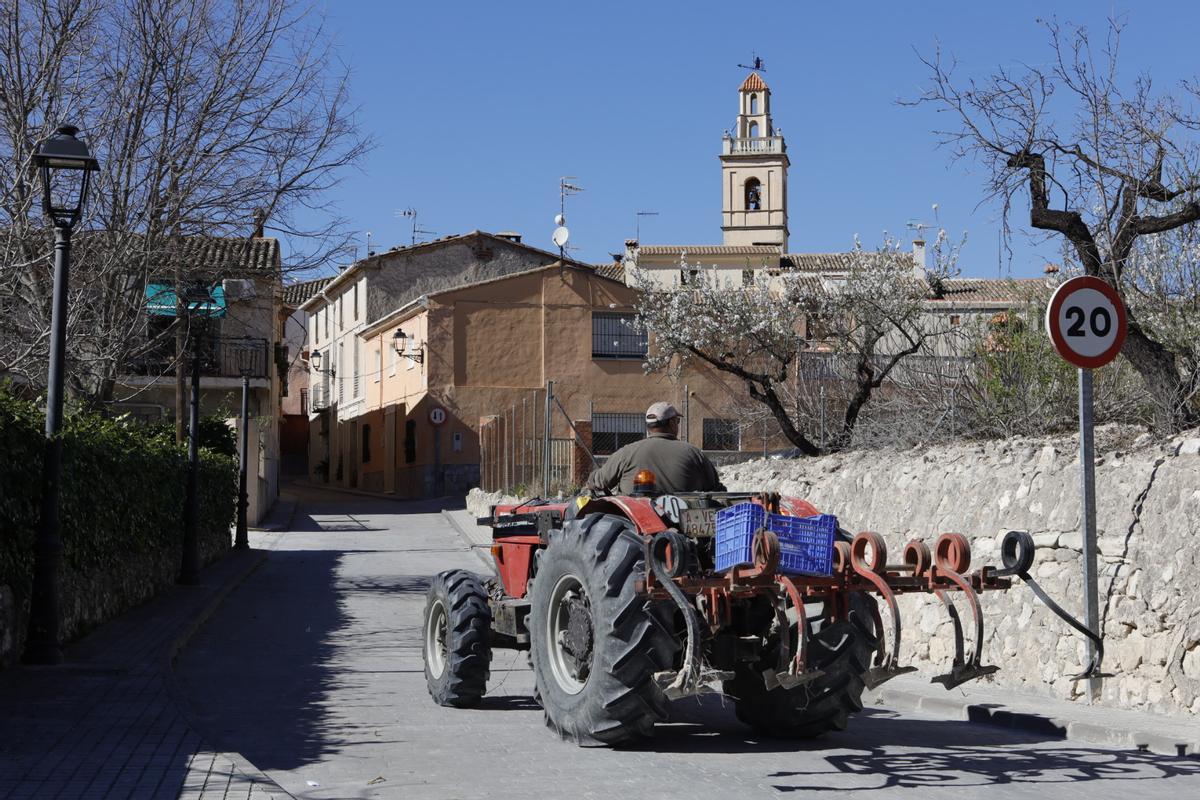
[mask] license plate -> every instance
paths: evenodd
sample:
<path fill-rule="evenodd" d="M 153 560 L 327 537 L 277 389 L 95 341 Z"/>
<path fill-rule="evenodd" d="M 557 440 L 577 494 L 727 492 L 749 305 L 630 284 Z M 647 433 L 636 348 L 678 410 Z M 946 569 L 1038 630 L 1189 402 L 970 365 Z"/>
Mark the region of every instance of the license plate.
<path fill-rule="evenodd" d="M 680 526 L 682 534 L 696 538 L 706 538 L 715 536 L 715 517 L 716 509 L 683 509 L 681 513 Z"/>

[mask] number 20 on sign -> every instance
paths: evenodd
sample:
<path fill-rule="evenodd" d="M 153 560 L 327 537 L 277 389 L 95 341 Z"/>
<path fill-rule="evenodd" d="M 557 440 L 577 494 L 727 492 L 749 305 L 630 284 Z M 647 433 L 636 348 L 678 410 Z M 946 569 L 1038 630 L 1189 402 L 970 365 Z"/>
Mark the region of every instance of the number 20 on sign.
<path fill-rule="evenodd" d="M 1125 310 L 1119 295 L 1109 284 L 1098 278 L 1090 276 L 1080 276 L 1067 281 L 1058 287 L 1051 297 L 1047 310 L 1046 328 L 1054 349 L 1063 359 L 1080 368 L 1093 370 L 1110 362 L 1118 355 L 1125 340 L 1127 325 Z"/>

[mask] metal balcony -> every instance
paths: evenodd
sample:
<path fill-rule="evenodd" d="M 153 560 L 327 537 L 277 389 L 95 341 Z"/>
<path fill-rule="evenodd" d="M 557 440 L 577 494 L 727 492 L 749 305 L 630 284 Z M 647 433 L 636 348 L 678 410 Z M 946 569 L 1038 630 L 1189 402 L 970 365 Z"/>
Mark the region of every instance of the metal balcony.
<path fill-rule="evenodd" d="M 270 353 L 267 340 L 256 338 L 228 337 L 199 337 L 198 344 L 200 348 L 202 377 L 240 378 L 245 375 L 252 378 L 267 378 Z M 173 374 L 176 361 L 174 336 L 163 336 L 151 350 L 129 361 L 126 371 L 128 375 L 152 377 Z M 184 365 L 190 369 L 190 360 Z"/>

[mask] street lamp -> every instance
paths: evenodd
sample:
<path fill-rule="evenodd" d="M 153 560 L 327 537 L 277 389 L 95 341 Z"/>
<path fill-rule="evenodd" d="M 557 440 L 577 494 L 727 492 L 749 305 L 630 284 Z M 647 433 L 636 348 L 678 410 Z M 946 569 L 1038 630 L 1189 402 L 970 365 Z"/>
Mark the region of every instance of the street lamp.
<path fill-rule="evenodd" d="M 406 352 L 406 348 L 408 337 L 403 330 L 398 328 L 393 335 L 393 346 L 397 354 L 410 359 L 415 363 L 423 363 L 424 357 L 423 348 L 418 350 L 414 353 Z"/>
<path fill-rule="evenodd" d="M 30 618 L 24 661 L 36 664 L 56 664 L 62 661 L 59 633 L 59 563 L 62 551 L 59 518 L 62 449 L 61 436 L 71 230 L 81 217 L 92 172 L 98 170 L 98 162 L 90 153 L 85 143 L 76 138 L 78 128 L 63 124 L 39 146 L 32 160 L 39 171 L 43 188 L 43 211 L 53 222 L 55 233 L 55 255 L 45 431 L 42 502 L 37 543 L 35 549 Z"/>
<path fill-rule="evenodd" d="M 248 446 L 249 384 L 250 377 L 256 372 L 256 351 L 249 339 L 237 350 L 238 369 L 242 377 L 241 429 L 241 442 L 239 466 L 239 488 L 234 549 L 249 549 L 247 520 L 248 500 L 247 484 L 248 466 Z"/>

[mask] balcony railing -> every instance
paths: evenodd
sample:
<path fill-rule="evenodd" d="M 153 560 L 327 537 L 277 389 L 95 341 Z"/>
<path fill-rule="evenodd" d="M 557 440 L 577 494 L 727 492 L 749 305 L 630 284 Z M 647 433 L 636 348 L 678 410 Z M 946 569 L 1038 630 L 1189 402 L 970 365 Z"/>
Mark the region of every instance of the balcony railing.
<path fill-rule="evenodd" d="M 785 150 L 783 137 L 776 136 L 772 137 L 766 137 L 726 138 L 726 153 L 731 154 L 782 154 Z"/>
<path fill-rule="evenodd" d="M 225 337 L 200 337 L 197 343 L 200 348 L 201 377 L 222 377 L 239 378 L 245 375 L 252 378 L 264 378 L 268 376 L 269 354 L 268 341 L 257 338 Z M 129 361 L 126 374 L 151 377 L 173 373 L 176 361 L 174 337 L 167 335 L 152 350 Z M 184 364 L 190 369 L 190 360 Z"/>

